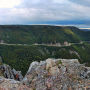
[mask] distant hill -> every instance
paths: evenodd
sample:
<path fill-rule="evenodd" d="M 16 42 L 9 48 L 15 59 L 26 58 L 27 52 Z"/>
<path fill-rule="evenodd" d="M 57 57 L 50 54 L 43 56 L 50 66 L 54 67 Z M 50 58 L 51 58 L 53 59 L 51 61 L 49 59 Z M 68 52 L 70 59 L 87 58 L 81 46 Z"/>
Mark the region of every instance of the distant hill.
<path fill-rule="evenodd" d="M 32 63 L 34 61 L 39 61 L 44 60 L 48 58 L 58 58 L 75 59 L 79 59 L 80 63 L 86 63 L 87 66 L 90 66 L 90 43 L 87 44 L 86 42 L 85 43 L 77 44 L 72 44 L 71 46 L 59 47 L 55 47 L 49 46 L 51 47 L 45 46 L 40 46 L 31 45 L 31 44 L 40 43 L 38 44 L 46 43 L 44 44 L 51 43 L 59 43 L 63 44 L 65 41 L 69 42 L 76 43 L 81 41 L 89 41 L 90 39 L 90 31 L 83 31 L 75 27 L 67 26 L 68 27 L 62 26 L 57 26 L 39 25 L 4 25 L 0 26 L 0 41 L 1 43 L 18 44 L 30 44 L 30 47 L 29 45 L 24 46 L 26 45 L 0 45 L 0 55 L 2 58 L 3 63 L 10 65 L 11 67 L 16 69 L 22 71 L 22 74 L 25 75 L 27 70 L 28 70 L 30 63 Z"/>
<path fill-rule="evenodd" d="M 86 28 L 84 29 L 85 28 L 79 30 L 86 31 L 90 31 L 90 28 Z"/>
<path fill-rule="evenodd" d="M 90 40 L 90 32 L 86 32 L 79 29 L 75 27 L 71 26 L 57 26 L 41 25 L 1 25 L 0 28 L 0 42 L 8 43 L 19 44 L 19 43 L 22 44 L 29 44 L 40 43 L 38 44 L 45 43 L 64 43 L 65 41 L 70 42 L 79 42 L 83 40 L 87 40 L 86 41 Z"/>

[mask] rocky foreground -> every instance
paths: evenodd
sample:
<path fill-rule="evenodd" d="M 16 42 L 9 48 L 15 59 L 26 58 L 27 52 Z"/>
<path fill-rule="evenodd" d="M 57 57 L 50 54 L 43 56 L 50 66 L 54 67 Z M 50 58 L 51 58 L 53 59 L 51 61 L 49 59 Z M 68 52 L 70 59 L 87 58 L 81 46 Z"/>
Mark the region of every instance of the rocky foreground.
<path fill-rule="evenodd" d="M 77 59 L 48 59 L 45 61 L 41 61 L 40 63 L 38 62 L 32 62 L 27 73 L 22 81 L 16 81 L 13 79 L 7 79 L 3 77 L 0 77 L 0 90 L 90 90 L 90 67 L 86 67 L 83 65 L 79 63 Z"/>

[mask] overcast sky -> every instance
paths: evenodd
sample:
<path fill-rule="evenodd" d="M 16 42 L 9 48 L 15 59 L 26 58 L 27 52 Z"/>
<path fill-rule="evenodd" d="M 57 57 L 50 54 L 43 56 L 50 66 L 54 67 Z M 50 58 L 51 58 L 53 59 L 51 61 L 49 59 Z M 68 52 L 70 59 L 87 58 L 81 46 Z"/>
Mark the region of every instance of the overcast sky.
<path fill-rule="evenodd" d="M 90 0 L 0 0 L 0 24 L 47 24 L 68 25 L 76 25 L 80 27 L 90 27 Z"/>

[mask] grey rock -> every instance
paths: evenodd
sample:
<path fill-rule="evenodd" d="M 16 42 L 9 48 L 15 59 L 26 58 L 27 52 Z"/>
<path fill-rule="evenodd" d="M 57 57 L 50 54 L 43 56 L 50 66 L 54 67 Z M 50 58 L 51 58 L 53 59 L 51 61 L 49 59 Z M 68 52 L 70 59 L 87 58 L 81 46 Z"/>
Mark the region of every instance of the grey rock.
<path fill-rule="evenodd" d="M 86 69 L 88 68 L 86 67 L 85 66 L 80 64 L 77 59 L 49 59 L 51 58 L 47 59 L 46 61 L 41 61 L 40 63 L 38 62 L 34 62 L 31 64 L 29 69 L 23 80 L 23 82 L 26 86 L 27 85 L 33 89 L 40 90 L 85 90 L 83 89 L 89 87 L 88 83 L 90 79 L 89 74 L 90 76 L 90 68 Z M 82 74 L 82 76 L 79 75 Z M 86 78 L 87 77 L 89 78 Z"/>
<path fill-rule="evenodd" d="M 89 90 L 90 88 L 90 67 L 86 67 L 83 65 L 79 63 L 77 59 L 52 59 L 50 58 L 45 61 L 37 62 L 32 62 L 30 66 L 28 71 L 23 80 L 22 79 L 23 77 L 22 78 L 21 73 L 20 71 L 16 71 L 14 68 L 13 70 L 9 67 L 11 66 L 6 65 L 0 66 L 0 69 L 4 69 L 5 71 L 5 75 L 6 75 L 10 78 L 11 78 L 11 73 L 14 77 L 14 79 L 16 79 L 15 76 L 18 74 L 19 77 L 17 78 L 20 80 L 22 80 L 22 81 L 16 81 L 12 79 L 4 79 L 6 78 L 0 77 L 0 89 L 2 88 L 4 89 L 9 88 L 9 90 Z M 10 69 L 10 73 L 9 71 Z M 11 84 L 11 88 L 10 86 Z"/>
<path fill-rule="evenodd" d="M 0 70 L 2 71 L 5 78 L 18 80 L 20 81 L 24 78 L 23 77 L 21 73 L 21 71 L 17 71 L 14 69 L 12 70 L 10 66 L 5 64 L 1 65 L 0 66 Z"/>

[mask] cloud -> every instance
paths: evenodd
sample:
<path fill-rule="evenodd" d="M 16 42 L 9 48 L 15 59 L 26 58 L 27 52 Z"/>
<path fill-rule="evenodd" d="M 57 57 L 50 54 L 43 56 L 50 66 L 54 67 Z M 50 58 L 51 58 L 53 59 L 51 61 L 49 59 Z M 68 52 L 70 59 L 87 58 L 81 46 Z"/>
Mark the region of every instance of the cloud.
<path fill-rule="evenodd" d="M 6 3 L 2 3 L 2 7 L 0 4 L 0 24 L 4 23 L 5 24 L 29 24 L 34 22 L 35 23 L 40 22 L 42 23 L 50 21 L 52 22 L 61 21 L 72 21 L 72 23 L 75 19 L 75 23 L 77 20 L 77 22 L 83 20 L 81 21 L 86 21 L 86 20 L 90 21 L 90 8 L 89 4 L 90 0 L 1 0 L 0 1 L 2 1 Z M 8 1 L 6 2 L 4 1 Z M 81 1 L 81 5 L 80 3 Z"/>
<path fill-rule="evenodd" d="M 21 0 L 0 0 L 0 8 L 12 8 L 20 4 L 21 2 Z"/>
<path fill-rule="evenodd" d="M 89 6 L 90 8 L 90 0 L 71 0 L 72 2 L 85 6 Z"/>

